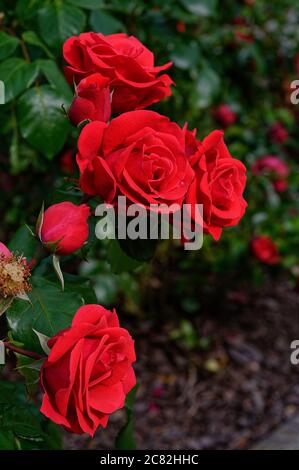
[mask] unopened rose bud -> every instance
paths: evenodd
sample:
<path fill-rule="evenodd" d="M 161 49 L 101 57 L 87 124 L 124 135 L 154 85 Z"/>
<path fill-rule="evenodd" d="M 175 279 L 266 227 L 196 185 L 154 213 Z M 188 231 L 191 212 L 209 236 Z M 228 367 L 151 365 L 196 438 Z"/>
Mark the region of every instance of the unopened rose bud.
<path fill-rule="evenodd" d="M 76 94 L 70 107 L 68 115 L 73 124 L 77 126 L 86 120 L 107 122 L 110 118 L 111 112 L 111 103 L 110 90 L 108 84 L 109 80 L 98 73 L 95 73 L 80 81 L 79 85 L 76 88 Z"/>
<path fill-rule="evenodd" d="M 41 241 L 47 250 L 58 255 L 67 255 L 79 250 L 87 240 L 89 231 L 87 220 L 90 214 L 90 208 L 85 204 L 78 206 L 70 202 L 63 202 L 50 206 L 44 213 L 41 222 L 41 227 L 37 227 L 37 230 L 40 236 Z"/>

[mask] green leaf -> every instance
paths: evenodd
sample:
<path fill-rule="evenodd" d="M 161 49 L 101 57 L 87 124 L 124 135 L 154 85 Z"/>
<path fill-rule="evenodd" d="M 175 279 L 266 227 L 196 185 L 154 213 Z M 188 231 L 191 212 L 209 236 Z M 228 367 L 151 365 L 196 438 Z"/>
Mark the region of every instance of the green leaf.
<path fill-rule="evenodd" d="M 49 57 L 53 59 L 54 57 L 52 53 L 51 52 L 34 31 L 25 31 L 22 35 L 23 40 L 27 43 L 31 45 L 33 45 L 42 49 L 48 56 Z"/>
<path fill-rule="evenodd" d="M 205 17 L 213 15 L 215 13 L 218 1 L 216 0 L 179 0 L 182 4 L 186 9 L 186 10 L 195 15 L 201 17 Z"/>
<path fill-rule="evenodd" d="M 207 66 L 199 71 L 199 75 L 194 92 L 197 95 L 193 99 L 197 106 L 202 109 L 207 107 L 211 105 L 214 97 L 217 93 L 219 89 L 220 85 L 220 81 L 219 76 L 215 73 L 213 69 Z"/>
<path fill-rule="evenodd" d="M 8 309 L 11 304 L 13 300 L 13 297 L 7 297 L 5 298 L 0 295 L 0 317 Z"/>
<path fill-rule="evenodd" d="M 5 429 L 0 429 L 0 450 L 15 450 L 14 439 L 13 431 Z"/>
<path fill-rule="evenodd" d="M 38 16 L 39 32 L 44 41 L 51 47 L 60 48 L 63 42 L 69 37 L 73 35 L 77 35 L 84 30 L 86 19 L 84 12 L 78 8 L 67 4 L 61 0 L 53 0 L 52 2 L 40 10 Z"/>
<path fill-rule="evenodd" d="M 70 87 L 66 81 L 63 74 L 60 71 L 57 65 L 54 60 L 48 60 L 42 59 L 37 61 L 40 67 L 41 71 L 45 76 L 48 81 L 59 93 L 64 99 L 64 105 L 69 105 L 73 97 L 73 93 Z"/>
<path fill-rule="evenodd" d="M 43 364 L 44 360 L 37 361 L 17 353 L 15 353 L 17 360 L 17 365 L 16 370 L 24 377 L 27 391 L 30 396 L 31 396 L 38 390 L 39 384 L 40 369 L 42 364 Z"/>
<path fill-rule="evenodd" d="M 37 76 L 38 72 L 38 67 L 36 63 L 27 63 L 24 59 L 18 58 L 11 58 L 6 60 L 0 64 L 0 80 L 4 81 L 5 87 L 5 103 L 7 103 L 16 97 L 27 88 L 31 85 Z"/>
<path fill-rule="evenodd" d="M 22 25 L 29 23 L 34 23 L 35 19 L 36 19 L 37 13 L 41 6 L 41 0 L 18 0 L 15 11 L 17 17 L 19 21 Z"/>
<path fill-rule="evenodd" d="M 24 385 L 19 382 L 14 382 L 0 381 L 0 450 L 20 450 L 41 449 L 45 450 L 56 449 L 62 449 L 61 433 L 59 427 L 45 418 L 39 411 L 38 407 L 33 402 L 28 400 L 25 393 Z"/>
<path fill-rule="evenodd" d="M 27 260 L 32 258 L 36 249 L 38 242 L 36 238 L 34 238 L 28 227 L 24 225 L 17 230 L 11 239 L 7 247 L 12 251 L 24 256 L 28 259 Z"/>
<path fill-rule="evenodd" d="M 98 11 L 93 11 L 90 16 L 90 25 L 93 31 L 102 33 L 103 34 L 111 34 L 124 31 L 124 25 L 118 20 L 109 14 L 100 10 Z"/>
<path fill-rule="evenodd" d="M 21 135 L 36 149 L 38 150 L 49 159 L 52 159 L 62 148 L 65 142 L 70 126 L 61 109 L 62 100 L 60 95 L 48 85 L 44 85 L 28 91 L 20 98 L 17 109 L 17 113 Z"/>
<path fill-rule="evenodd" d="M 140 262 L 127 255 L 124 251 L 120 246 L 119 242 L 116 240 L 109 240 L 107 255 L 107 259 L 111 267 L 111 269 L 114 273 L 118 274 L 118 273 L 134 271 L 136 269 L 140 266 Z"/>
<path fill-rule="evenodd" d="M 64 291 L 64 284 L 65 286 L 63 273 L 60 265 L 60 258 L 58 255 L 54 254 L 53 255 L 53 266 L 59 280 L 61 285 L 61 290 Z"/>
<path fill-rule="evenodd" d="M 67 2 L 73 5 L 83 8 L 93 10 L 100 8 L 103 4 L 103 0 L 67 0 Z"/>
<path fill-rule="evenodd" d="M 128 418 L 127 422 L 124 426 L 120 431 L 116 438 L 115 443 L 115 448 L 118 450 L 135 450 L 136 448 L 136 444 L 134 436 L 133 423 L 133 418 L 131 412 Z"/>
<path fill-rule="evenodd" d="M 140 239 L 133 240 L 127 239 L 122 240 L 121 238 L 118 242 L 121 248 L 125 253 L 128 256 L 140 262 L 148 261 L 154 256 L 158 241 L 154 239 L 148 239 L 146 240 Z"/>
<path fill-rule="evenodd" d="M 43 354 L 39 341 L 33 329 L 51 337 L 59 331 L 70 326 L 74 315 L 80 306 L 86 303 L 96 303 L 95 296 L 89 283 L 79 278 L 72 276 L 71 282 L 66 284 L 64 293 L 58 283 L 44 278 L 33 276 L 31 280 L 32 290 L 29 294 L 32 305 L 26 302 L 15 300 L 12 305 L 6 313 L 9 326 L 11 330 L 14 339 L 23 343 L 25 349 L 31 350 Z"/>
<path fill-rule="evenodd" d="M 0 60 L 2 60 L 11 55 L 12 55 L 19 44 L 19 40 L 16 37 L 8 35 L 8 34 L 2 31 L 0 31 Z"/>
<path fill-rule="evenodd" d="M 133 410 L 133 406 L 135 401 L 137 390 L 138 392 L 139 384 L 136 384 L 131 391 L 127 394 L 126 399 L 125 406 L 127 410 L 131 411 Z"/>
<path fill-rule="evenodd" d="M 135 400 L 135 396 L 138 389 L 138 384 L 128 393 L 126 400 L 126 409 L 127 421 L 116 437 L 115 444 L 116 449 L 121 450 L 136 450 L 136 444 L 134 435 L 133 422 L 133 405 Z"/>

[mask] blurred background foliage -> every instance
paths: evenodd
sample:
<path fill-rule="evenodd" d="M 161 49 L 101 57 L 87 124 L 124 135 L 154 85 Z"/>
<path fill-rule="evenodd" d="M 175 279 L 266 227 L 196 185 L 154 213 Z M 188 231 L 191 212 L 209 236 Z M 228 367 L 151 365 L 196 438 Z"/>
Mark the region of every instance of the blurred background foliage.
<path fill-rule="evenodd" d="M 20 224 L 33 224 L 44 199 L 46 205 L 66 199 L 79 203 L 81 197 L 72 179 L 78 176 L 74 161 L 78 131 L 70 126 L 63 110 L 68 108 L 73 92 L 63 77 L 62 43 L 70 36 L 91 30 L 107 34 L 122 32 L 135 35 L 155 54 L 157 65 L 173 60 L 170 74 L 176 84 L 171 97 L 153 108 L 183 125 L 187 120 L 190 129 L 197 128 L 197 137 L 202 138 L 215 128 L 225 128 L 225 137 L 232 155 L 242 160 L 248 168 L 247 200 L 249 205 L 246 215 L 238 227 L 225 230 L 218 244 L 206 236 L 203 249 L 197 252 L 185 252 L 178 242 L 166 242 L 159 244 L 152 263 L 146 265 L 125 255 L 116 241 L 102 242 L 94 240 L 94 222 L 91 230 L 89 250 L 79 253 L 78 264 L 81 274 L 90 276 L 94 283 L 98 301 L 106 305 L 120 303 L 122 310 L 138 315 L 174 312 L 182 316 L 199 313 L 206 296 L 218 289 L 233 290 L 236 296 L 243 286 L 260 283 L 266 271 L 275 277 L 284 272 L 291 276 L 295 285 L 299 274 L 298 121 L 298 107 L 290 103 L 290 82 L 299 77 L 299 6 L 292 0 L 238 0 L 170 0 L 164 1 L 120 0 L 0 0 L 0 78 L 6 85 L 6 104 L 0 106 L 1 147 L 0 152 L 0 239 L 7 243 Z M 284 191 L 277 191 L 271 174 L 252 174 L 250 169 L 259 158 L 267 155 L 275 155 L 287 163 L 289 170 Z M 280 253 L 280 262 L 274 266 L 265 266 L 251 255 L 250 245 L 252 238 L 260 234 L 270 236 Z M 181 338 L 191 347 L 199 344 L 187 319 L 173 334 L 173 338 Z M 219 113 L 220 105 L 225 105 L 225 112 Z M 75 268 L 66 261 L 66 270 Z"/>

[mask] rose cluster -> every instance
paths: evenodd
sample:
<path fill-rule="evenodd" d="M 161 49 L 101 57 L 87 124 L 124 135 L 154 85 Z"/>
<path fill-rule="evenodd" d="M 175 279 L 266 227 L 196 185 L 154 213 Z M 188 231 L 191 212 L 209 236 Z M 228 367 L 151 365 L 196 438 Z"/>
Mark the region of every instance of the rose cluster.
<path fill-rule="evenodd" d="M 117 204 L 118 195 L 126 196 L 130 202 L 139 204 L 150 209 L 150 204 L 188 204 L 195 208 L 191 210 L 193 221 L 201 220 L 201 228 L 218 240 L 223 228 L 236 225 L 244 214 L 247 205 L 243 197 L 246 179 L 246 169 L 240 161 L 232 157 L 224 141 L 223 131 L 215 131 L 201 141 L 185 126 L 181 128 L 166 117 L 144 108 L 170 95 L 172 80 L 163 72 L 170 67 L 171 63 L 161 66 L 154 66 L 154 55 L 134 37 L 122 34 L 106 35 L 86 32 L 78 37 L 69 37 L 64 46 L 64 57 L 67 63 L 65 74 L 69 82 L 76 84 L 76 94 L 68 115 L 74 124 L 90 121 L 83 129 L 79 138 L 77 161 L 80 171 L 80 186 L 83 192 L 92 196 L 99 196 L 107 203 Z M 196 212 L 197 204 L 203 204 L 203 221 Z M 110 113 L 124 113 L 109 122 Z"/>
<path fill-rule="evenodd" d="M 126 196 L 129 203 L 137 203 L 150 210 L 155 205 L 189 204 L 191 219 L 215 239 L 219 240 L 223 228 L 236 225 L 244 215 L 247 204 L 243 197 L 246 179 L 246 167 L 231 155 L 224 141 L 224 131 L 216 130 L 200 141 L 196 136 L 196 132 L 180 126 L 154 111 L 144 109 L 170 95 L 173 82 L 165 72 L 171 65 L 155 66 L 153 53 L 134 37 L 123 34 L 105 35 L 90 32 L 69 38 L 64 45 L 65 75 L 69 83 L 75 84 L 75 96 L 67 114 L 74 125 L 82 127 L 78 142 L 77 162 L 80 172 L 80 189 L 89 197 L 98 196 L 104 201 L 117 207 L 118 196 Z M 128 332 L 119 326 L 117 315 L 97 305 L 87 305 L 80 308 L 75 315 L 71 327 L 60 332 L 48 341 L 50 353 L 42 368 L 41 380 L 44 393 L 41 411 L 48 417 L 72 432 L 93 434 L 98 427 L 107 425 L 109 414 L 124 406 L 125 398 L 136 382 L 132 365 L 135 360 L 134 343 Z M 90 211 L 86 203 L 77 206 L 69 202 L 62 202 L 47 209 L 42 215 L 37 228 L 38 234 L 45 248 L 61 256 L 70 254 L 79 249 L 87 240 Z M 68 172 L 72 173 L 72 154 L 67 153 L 62 163 Z M 197 204 L 203 204 L 203 214 L 197 211 Z M 229 116 L 230 123 L 236 116 Z"/>

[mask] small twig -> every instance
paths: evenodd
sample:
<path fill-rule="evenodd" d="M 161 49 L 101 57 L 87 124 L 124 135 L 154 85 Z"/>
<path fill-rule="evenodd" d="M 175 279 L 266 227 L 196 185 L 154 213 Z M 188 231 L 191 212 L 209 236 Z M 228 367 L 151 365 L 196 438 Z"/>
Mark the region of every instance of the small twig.
<path fill-rule="evenodd" d="M 44 356 L 34 352 L 25 350 L 25 349 L 17 347 L 13 345 L 8 342 L 4 342 L 4 347 L 12 351 L 23 355 L 34 359 L 39 360 L 43 358 Z"/>

